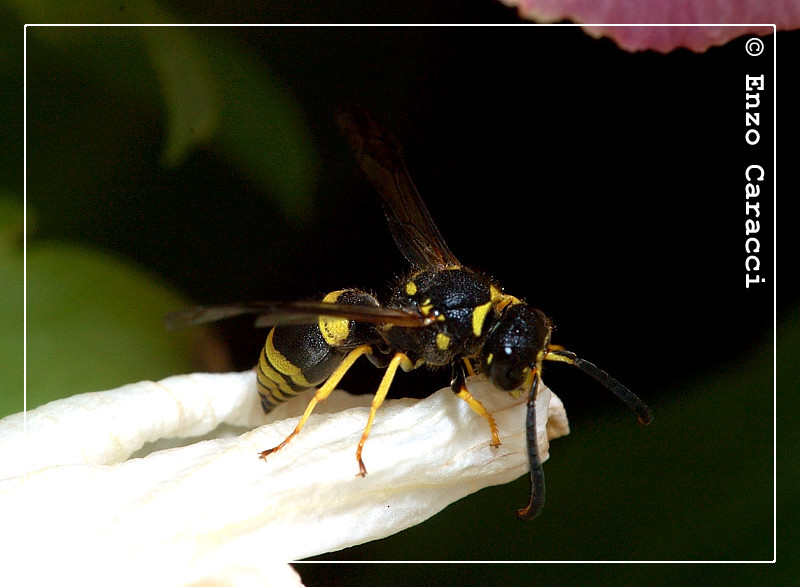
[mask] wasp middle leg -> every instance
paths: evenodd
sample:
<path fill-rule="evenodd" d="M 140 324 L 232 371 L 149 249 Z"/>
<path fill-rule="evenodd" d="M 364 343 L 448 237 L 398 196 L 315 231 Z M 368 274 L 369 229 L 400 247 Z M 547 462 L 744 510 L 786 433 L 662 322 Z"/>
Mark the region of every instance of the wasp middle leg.
<path fill-rule="evenodd" d="M 384 401 L 399 366 L 405 371 L 413 370 L 414 364 L 404 353 L 397 352 L 389 362 L 376 394 L 372 402 L 368 421 L 358 445 L 356 453 L 356 457 L 359 467 L 359 476 L 363 477 L 368 473 L 362 459 L 362 453 L 364 445 L 369 435 L 377 410 Z"/>

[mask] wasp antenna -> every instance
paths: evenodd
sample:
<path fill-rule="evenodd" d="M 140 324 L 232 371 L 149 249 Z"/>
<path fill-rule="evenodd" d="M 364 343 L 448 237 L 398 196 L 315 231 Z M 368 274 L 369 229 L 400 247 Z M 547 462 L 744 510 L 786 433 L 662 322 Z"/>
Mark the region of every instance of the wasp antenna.
<path fill-rule="evenodd" d="M 617 396 L 628 407 L 635 412 L 640 422 L 644 424 L 650 424 L 653 418 L 649 407 L 637 396 L 621 383 L 607 373 L 592 363 L 578 357 L 572 352 L 557 348 L 548 348 L 543 359 L 566 362 L 580 369 L 591 376 Z"/>
<path fill-rule="evenodd" d="M 534 371 L 532 386 L 528 396 L 526 424 L 526 436 L 530 469 L 530 491 L 529 504 L 524 508 L 518 510 L 517 514 L 523 521 L 530 521 L 539 515 L 543 509 L 545 498 L 545 479 L 539 452 L 536 419 L 536 401 L 539 379 L 539 373 Z"/>

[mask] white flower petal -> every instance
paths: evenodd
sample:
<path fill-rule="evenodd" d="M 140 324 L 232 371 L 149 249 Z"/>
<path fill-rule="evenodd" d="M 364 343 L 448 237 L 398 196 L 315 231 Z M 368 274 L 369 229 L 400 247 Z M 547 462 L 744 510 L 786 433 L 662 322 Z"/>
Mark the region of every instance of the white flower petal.
<path fill-rule="evenodd" d="M 24 458 L 16 454 L 23 445 L 20 414 L 0 420 L 0 519 L 4 519 L 4 534 L 12 540 L 24 527 L 30 534 L 29 551 L 46 554 L 47 563 L 26 569 L 43 582 L 70 575 L 84 584 L 119 584 L 180 585 L 234 571 L 241 577 L 271 576 L 277 572 L 273 561 L 294 560 L 381 538 L 421 522 L 456 500 L 483 487 L 511 481 L 528 471 L 525 437 L 525 398 L 514 400 L 478 377 L 469 382 L 470 390 L 496 418 L 502 446 L 490 447 L 489 425 L 447 388 L 424 400 L 388 400 L 379 411 L 363 453 L 368 475 L 360 479 L 354 454 L 368 415 L 370 398 L 336 392 L 311 416 L 302 432 L 283 449 L 261 462 L 257 453 L 282 441 L 294 428 L 298 418 L 283 419 L 232 438 L 218 438 L 125 460 L 146 443 L 162 437 L 205 434 L 224 423 L 250 427 L 263 421 L 252 372 L 219 375 L 189 375 L 78 396 L 37 408 L 28 414 L 28 450 Z M 548 454 L 548 438 L 569 433 L 562 403 L 543 386 L 537 400 L 540 450 L 544 461 Z M 277 409 L 273 417 L 288 417 L 304 410 L 306 402 L 299 398 Z M 13 553 L 15 542 L 3 548 Z"/>

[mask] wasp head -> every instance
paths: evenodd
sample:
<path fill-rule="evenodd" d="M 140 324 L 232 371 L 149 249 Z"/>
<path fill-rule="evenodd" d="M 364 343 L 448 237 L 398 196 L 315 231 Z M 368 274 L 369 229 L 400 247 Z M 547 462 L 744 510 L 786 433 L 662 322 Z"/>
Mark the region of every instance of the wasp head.
<path fill-rule="evenodd" d="M 490 333 L 483 348 L 483 358 L 489 380 L 500 389 L 511 392 L 520 389 L 539 358 L 540 352 L 545 349 L 550 337 L 551 327 L 549 319 L 540 310 L 530 307 L 523 303 L 515 303 L 506 308 Z"/>

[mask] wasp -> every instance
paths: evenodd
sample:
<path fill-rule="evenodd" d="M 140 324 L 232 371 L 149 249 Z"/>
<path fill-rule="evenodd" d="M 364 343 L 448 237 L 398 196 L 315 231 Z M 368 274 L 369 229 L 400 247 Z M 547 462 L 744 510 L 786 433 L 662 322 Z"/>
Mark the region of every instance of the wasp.
<path fill-rule="evenodd" d="M 340 289 L 309 300 L 290 302 L 262 302 L 193 307 L 168 315 L 166 324 L 171 328 L 200 324 L 242 314 L 258 314 L 256 326 L 271 326 L 256 367 L 258 387 L 264 412 L 308 388 L 318 388 L 295 428 L 283 442 L 260 453 L 262 459 L 286 446 L 302 429 L 318 402 L 325 400 L 359 357 L 366 355 L 373 364 L 386 370 L 371 404 L 369 416 L 355 454 L 361 477 L 368 473 L 361 455 L 377 412 L 386 397 L 398 369 L 406 371 L 422 366 L 452 368 L 451 390 L 488 423 L 493 447 L 501 445 L 493 415 L 467 390 L 466 376 L 483 372 L 496 388 L 517 397 L 527 393 L 526 435 L 531 485 L 528 505 L 517 512 L 523 520 L 533 519 L 541 512 L 545 497 L 545 480 L 537 442 L 535 404 L 544 361 L 567 363 L 589 374 L 624 402 L 646 424 L 653 420 L 648 406 L 625 386 L 593 364 L 550 342 L 553 325 L 544 313 L 502 290 L 493 280 L 462 265 L 444 241 L 409 174 L 398 140 L 363 111 L 342 108 L 337 115 L 338 123 L 359 164 L 381 198 L 388 226 L 396 244 L 413 269 L 396 284 L 388 300 L 382 305 L 373 295 L 358 289 Z"/>

